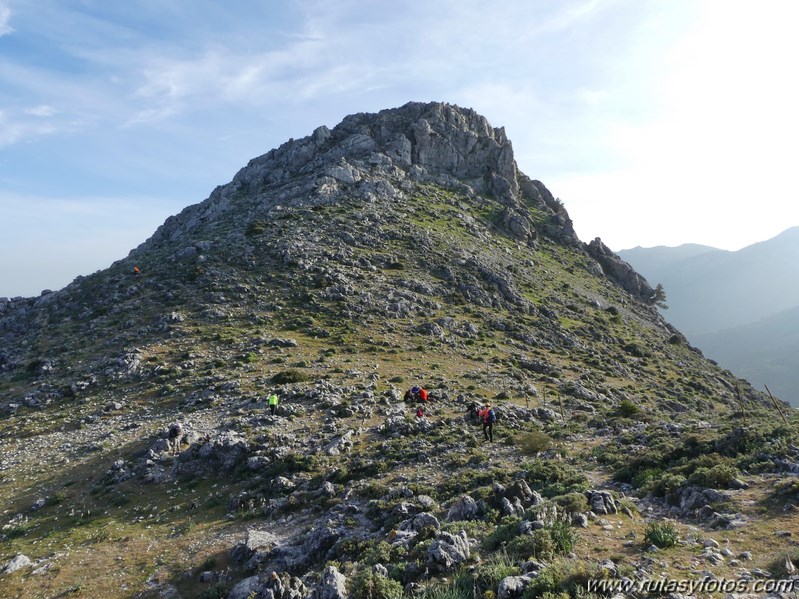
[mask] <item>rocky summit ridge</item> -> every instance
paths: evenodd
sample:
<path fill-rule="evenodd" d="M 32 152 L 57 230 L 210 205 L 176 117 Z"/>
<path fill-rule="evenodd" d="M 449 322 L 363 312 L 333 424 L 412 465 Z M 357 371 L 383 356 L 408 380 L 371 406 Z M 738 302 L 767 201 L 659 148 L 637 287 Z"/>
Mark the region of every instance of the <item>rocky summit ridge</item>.
<path fill-rule="evenodd" d="M 205 200 L 171 217 L 145 242 L 108 268 L 36 298 L 0 299 L 0 535 L 0 596 L 315 598 L 592 596 L 588 581 L 738 580 L 749 590 L 756 580 L 795 579 L 799 459 L 797 414 L 705 358 L 656 311 L 657 291 L 599 240 L 580 242 L 563 205 L 543 184 L 519 172 L 508 136 L 474 111 L 440 103 L 411 103 L 374 114 L 357 114 L 257 157 Z M 499 415 L 494 442 L 486 442 L 468 407 L 491 402 Z M 432 394 L 419 418 L 403 393 L 418 383 Z M 272 391 L 281 397 L 275 415 L 265 405 Z"/>

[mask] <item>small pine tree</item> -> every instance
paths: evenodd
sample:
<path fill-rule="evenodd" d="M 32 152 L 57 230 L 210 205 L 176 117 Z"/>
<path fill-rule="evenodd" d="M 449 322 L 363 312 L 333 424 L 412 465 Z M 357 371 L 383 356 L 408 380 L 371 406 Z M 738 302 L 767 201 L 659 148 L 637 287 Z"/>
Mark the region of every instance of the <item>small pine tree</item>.
<path fill-rule="evenodd" d="M 665 310 L 668 309 L 668 305 L 666 303 L 666 294 L 663 285 L 660 283 L 658 283 L 652 296 L 651 302 L 658 307 Z"/>

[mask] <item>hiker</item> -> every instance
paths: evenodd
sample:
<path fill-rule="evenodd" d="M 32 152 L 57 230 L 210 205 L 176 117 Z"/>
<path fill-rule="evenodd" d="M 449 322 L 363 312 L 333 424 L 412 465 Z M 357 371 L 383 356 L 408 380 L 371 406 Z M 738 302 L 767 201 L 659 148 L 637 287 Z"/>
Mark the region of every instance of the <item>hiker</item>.
<path fill-rule="evenodd" d="M 403 401 L 407 403 L 413 401 L 413 396 L 411 392 L 411 390 L 406 390 L 406 391 L 403 397 Z"/>
<path fill-rule="evenodd" d="M 487 404 L 481 412 L 482 416 L 483 430 L 486 441 L 493 442 L 493 427 L 496 420 L 496 415 L 492 407 Z"/>
<path fill-rule="evenodd" d="M 181 422 L 172 422 L 168 428 L 168 434 L 167 441 L 170 455 L 177 455 L 180 451 L 181 444 L 185 436 Z"/>
<path fill-rule="evenodd" d="M 421 388 L 418 386 L 414 386 L 410 389 L 410 393 L 411 397 L 414 401 L 418 401 Z"/>
<path fill-rule="evenodd" d="M 278 396 L 273 391 L 268 397 L 267 401 L 270 411 L 270 415 L 275 415 L 276 409 L 278 405 Z"/>
<path fill-rule="evenodd" d="M 133 272 L 136 276 L 137 275 L 141 273 L 140 268 L 136 265 L 134 265 L 133 268 Z"/>
<path fill-rule="evenodd" d="M 426 402 L 428 401 L 428 391 L 424 388 L 420 388 L 419 394 L 418 395 L 419 401 Z"/>
<path fill-rule="evenodd" d="M 480 420 L 479 413 L 480 409 L 480 405 L 476 401 L 472 401 L 467 408 L 467 415 L 469 420 L 473 422 L 479 422 Z"/>
<path fill-rule="evenodd" d="M 416 411 L 416 417 L 419 418 L 423 418 L 425 414 L 423 408 L 420 406 L 419 406 Z"/>

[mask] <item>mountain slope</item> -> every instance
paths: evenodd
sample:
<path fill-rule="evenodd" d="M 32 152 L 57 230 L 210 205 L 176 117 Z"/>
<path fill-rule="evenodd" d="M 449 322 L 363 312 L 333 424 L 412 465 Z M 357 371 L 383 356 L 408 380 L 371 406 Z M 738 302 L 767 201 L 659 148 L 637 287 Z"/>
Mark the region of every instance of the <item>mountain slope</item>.
<path fill-rule="evenodd" d="M 754 244 L 734 252 L 715 250 L 694 252 L 690 245 L 687 257 L 685 247 L 623 250 L 618 255 L 630 263 L 650 280 L 663 284 L 669 299 L 671 322 L 689 335 L 709 333 L 749 323 L 799 305 L 799 227 L 794 227 L 770 240 Z"/>
<path fill-rule="evenodd" d="M 652 572 L 643 546 L 626 547 L 628 534 L 642 540 L 647 523 L 636 510 L 705 527 L 752 522 L 739 542 L 744 549 L 761 533 L 755 509 L 734 518 L 732 509 L 748 510 L 737 475 L 754 465 L 773 476 L 761 495 L 768 509 L 793 498 L 794 488 L 776 488 L 796 461 L 795 414 L 784 427 L 768 398 L 704 358 L 651 305 L 652 287 L 597 239 L 586 245 L 576 238 L 566 210 L 543 185 L 518 171 L 506 134 L 472 111 L 440 103 L 412 103 L 396 109 L 350 116 L 331 131 L 324 127 L 253 160 L 206 200 L 172 217 L 125 259 L 51 294 L 1 304 L 0 401 L 2 449 L 3 560 L 25 553 L 35 563 L 2 576 L 6 595 L 302 597 L 352 597 L 442 596 L 453 585 L 499 595 L 501 585 L 517 584 L 536 595 L 560 592 L 579 576 L 648 578 Z M 487 443 L 466 409 L 474 402 L 493 403 L 500 414 L 495 443 Z M 401 396 L 410 385 L 423 384 L 433 397 L 421 419 Z M 760 542 L 755 564 L 766 568 L 778 551 L 772 542 Z M 695 552 L 685 545 L 664 568 L 679 573 Z M 276 416 L 266 414 L 264 399 L 273 390 L 282 398 Z M 182 426 L 177 444 L 168 432 L 176 422 Z M 791 516 L 769 512 L 771 526 Z M 750 425 L 741 429 L 741 404 Z"/>
<path fill-rule="evenodd" d="M 760 388 L 766 385 L 780 397 L 798 405 L 799 399 L 795 391 L 799 384 L 799 375 L 796 366 L 797 347 L 791 333 L 795 330 L 795 312 L 799 302 L 799 291 L 796 280 L 799 251 L 799 226 L 787 230 L 774 238 L 733 252 L 709 249 L 703 252 L 703 246 L 682 246 L 675 248 L 636 248 L 618 253 L 651 281 L 659 281 L 664 285 L 667 296 L 668 317 L 707 355 Z"/>
<path fill-rule="evenodd" d="M 799 307 L 797 307 L 768 317 L 756 322 L 709 334 L 697 335 L 692 339 L 706 354 L 758 387 L 768 386 L 769 390 L 777 396 L 795 405 L 799 405 L 799 396 L 796 391 L 799 386 L 799 376 L 796 371 L 797 361 L 799 354 Z"/>

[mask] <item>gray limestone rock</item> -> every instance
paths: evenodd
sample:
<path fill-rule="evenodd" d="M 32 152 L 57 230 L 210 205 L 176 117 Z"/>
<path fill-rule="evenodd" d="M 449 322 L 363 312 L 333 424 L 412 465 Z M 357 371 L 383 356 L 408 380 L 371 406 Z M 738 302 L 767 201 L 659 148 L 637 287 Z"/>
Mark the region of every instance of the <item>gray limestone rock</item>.
<path fill-rule="evenodd" d="M 476 501 L 470 495 L 464 495 L 452 503 L 447 513 L 446 520 L 449 522 L 465 520 L 476 520 L 479 516 L 480 510 Z"/>
<path fill-rule="evenodd" d="M 23 568 L 30 566 L 33 562 L 28 557 L 23 554 L 18 554 L 2 567 L 2 572 L 9 574 L 17 571 Z"/>
<path fill-rule="evenodd" d="M 328 566 L 322 575 L 321 583 L 311 592 L 310 599 L 347 599 L 349 596 L 346 589 L 346 577 L 342 574 L 333 566 Z"/>
<path fill-rule="evenodd" d="M 470 548 L 466 532 L 462 531 L 456 535 L 445 532 L 440 532 L 427 551 L 428 562 L 432 565 L 444 570 L 449 570 L 467 561 L 471 554 Z"/>

